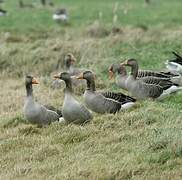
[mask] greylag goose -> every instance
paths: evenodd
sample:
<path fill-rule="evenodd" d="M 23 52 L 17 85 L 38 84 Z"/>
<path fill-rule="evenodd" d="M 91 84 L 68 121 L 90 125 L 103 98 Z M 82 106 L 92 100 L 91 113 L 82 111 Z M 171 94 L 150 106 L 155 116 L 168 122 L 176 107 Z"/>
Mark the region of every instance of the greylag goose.
<path fill-rule="evenodd" d="M 116 75 L 115 80 L 118 87 L 123 88 L 121 89 L 127 90 L 126 83 L 125 83 L 128 76 L 127 77 L 127 72 L 125 67 L 124 66 L 124 65 L 117 64 L 113 64 L 109 67 L 108 72 L 109 70 L 109 78 L 112 79 L 115 73 Z"/>
<path fill-rule="evenodd" d="M 61 9 L 57 9 L 54 13 L 52 17 L 54 21 L 55 20 L 57 22 L 67 22 L 68 20 L 68 14 L 66 9 L 62 8 Z"/>
<path fill-rule="evenodd" d="M 34 100 L 33 93 L 33 89 L 32 84 L 38 84 L 38 81 L 33 77 L 28 75 L 27 77 L 26 75 L 25 83 L 27 96 L 26 97 L 24 107 L 24 114 L 27 120 L 31 122 L 31 123 L 35 123 L 39 125 L 44 125 L 49 124 L 54 121 L 59 121 L 59 118 L 62 117 L 61 113 L 59 114 L 56 112 L 47 108 L 47 107 L 40 104 Z"/>
<path fill-rule="evenodd" d="M 128 77 L 127 72 L 125 67 L 122 63 L 120 64 L 112 64 L 109 68 L 108 70 L 109 74 L 109 78 L 112 79 L 114 75 L 115 73 L 116 75 L 115 80 L 118 87 L 123 88 L 121 89 L 127 90 L 126 83 L 126 81 Z M 147 70 L 138 70 L 137 77 L 137 79 L 140 79 L 144 81 L 146 80 L 145 77 L 151 76 L 153 77 L 167 79 L 178 84 L 180 84 L 181 76 L 168 72 L 158 72 Z"/>
<path fill-rule="evenodd" d="M 65 56 L 64 61 L 65 65 L 65 69 L 71 76 L 75 75 L 79 75 L 77 74 L 81 73 L 81 71 L 73 66 L 73 65 L 76 61 L 76 59 L 72 53 L 69 53 Z"/>
<path fill-rule="evenodd" d="M 94 74 L 90 71 L 86 71 L 77 76 L 77 79 L 85 79 L 87 82 L 87 88 L 84 93 L 84 100 L 87 107 L 93 111 L 99 113 L 103 114 L 104 113 L 115 113 L 121 110 L 122 109 L 126 109 L 132 107 L 135 103 L 135 99 L 125 95 L 121 93 L 107 92 L 97 92 L 96 89 L 95 85 Z"/>
<path fill-rule="evenodd" d="M 166 68 L 170 71 L 176 73 L 180 73 L 182 76 L 182 56 L 176 53 L 177 52 L 172 52 L 175 56 L 175 58 L 171 60 L 166 61 L 165 65 L 166 63 Z"/>
<path fill-rule="evenodd" d="M 76 61 L 76 59 L 72 53 L 68 53 L 64 58 L 64 67 L 65 71 L 69 73 L 72 76 L 77 75 L 81 73 L 81 69 L 80 71 L 79 69 L 74 67 L 73 65 Z M 51 87 L 54 89 L 57 89 L 62 87 L 62 80 L 58 79 L 55 79 L 52 83 Z M 72 80 L 72 84 L 75 86 L 81 86 L 81 85 L 85 86 L 86 84 L 86 82 L 84 80 L 80 81 L 76 79 L 72 79 L 74 78 L 70 79 Z"/>
<path fill-rule="evenodd" d="M 82 70 L 75 67 L 73 65 L 76 61 L 76 59 L 72 53 L 68 53 L 65 57 L 65 66 L 66 72 L 68 72 L 71 76 L 75 76 L 80 74 L 82 71 Z M 86 82 L 83 80 L 79 80 L 72 78 L 72 82 L 74 86 L 79 86 L 81 85 L 86 86 Z"/>
<path fill-rule="evenodd" d="M 157 98 L 162 99 L 167 96 L 171 93 L 181 89 L 181 87 L 177 87 L 179 86 L 168 79 L 160 78 L 159 78 L 151 76 L 145 77 L 141 79 L 137 79 L 138 71 L 138 64 L 136 60 L 134 59 L 130 59 L 121 64 L 132 67 L 131 68 L 131 73 L 128 77 L 126 81 L 126 86 L 129 92 L 131 92 L 132 95 L 138 99 L 142 99 L 149 98 L 155 99 Z"/>
<path fill-rule="evenodd" d="M 54 76 L 54 78 L 57 78 L 63 80 L 65 83 L 66 84 L 65 93 L 64 101 L 62 111 L 63 117 L 68 123 L 72 122 L 77 124 L 81 124 L 85 123 L 89 121 L 93 118 L 91 114 L 85 106 L 78 102 L 75 98 L 73 93 L 71 77 L 69 73 L 65 72 L 64 72 Z"/>

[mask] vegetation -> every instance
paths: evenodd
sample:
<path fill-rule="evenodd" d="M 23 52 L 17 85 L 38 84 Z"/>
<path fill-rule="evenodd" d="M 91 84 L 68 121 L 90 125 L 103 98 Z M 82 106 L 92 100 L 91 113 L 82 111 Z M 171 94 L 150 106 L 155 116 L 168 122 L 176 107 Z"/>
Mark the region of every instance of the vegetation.
<path fill-rule="evenodd" d="M 178 93 L 160 102 L 149 100 L 137 103 L 136 107 L 128 111 L 119 113 L 115 115 L 101 115 L 95 114 L 92 122 L 82 127 L 73 124 L 67 125 L 54 123 L 47 127 L 39 128 L 27 122 L 22 113 L 23 102 L 25 94 L 24 81 L 24 75 L 29 72 L 40 78 L 41 84 L 34 86 L 34 95 L 41 103 L 54 105 L 60 108 L 63 101 L 63 94 L 62 89 L 54 90 L 50 89 L 52 74 L 61 70 L 63 57 L 67 52 L 72 52 L 77 59 L 77 66 L 94 70 L 97 75 L 97 88 L 123 92 L 115 86 L 113 81 L 109 81 L 107 71 L 109 65 L 114 62 L 121 62 L 125 59 L 133 57 L 138 59 L 141 69 L 155 69 L 160 70 L 165 68 L 164 62 L 172 56 L 171 51 L 175 50 L 182 51 L 182 27 L 181 0 L 151 0 L 150 4 L 146 4 L 144 0 L 102 0 L 76 0 L 55 0 L 55 7 L 41 6 L 40 1 L 32 1 L 35 8 L 19 8 L 16 0 L 4 2 L 2 7 L 8 11 L 8 16 L 0 18 L 0 89 L 0 179 L 182 179 L 182 122 L 181 115 L 182 93 Z M 65 7 L 69 10 L 70 21 L 66 24 L 57 24 L 52 19 L 52 12 L 59 7 Z M 80 95 L 84 90 L 75 88 L 76 95 Z M 82 96 L 76 96 L 81 100 Z"/>

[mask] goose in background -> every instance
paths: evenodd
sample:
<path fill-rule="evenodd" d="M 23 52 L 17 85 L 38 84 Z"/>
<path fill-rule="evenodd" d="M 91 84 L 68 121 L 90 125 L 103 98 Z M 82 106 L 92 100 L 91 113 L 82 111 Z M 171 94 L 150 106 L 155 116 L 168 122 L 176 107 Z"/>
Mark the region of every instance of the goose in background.
<path fill-rule="evenodd" d="M 47 2 L 46 0 L 40 0 L 41 4 L 44 6 L 46 6 Z M 49 0 L 48 5 L 53 6 L 54 6 L 54 2 L 53 4 L 52 0 Z"/>
<path fill-rule="evenodd" d="M 59 22 L 67 22 L 68 20 L 68 14 L 66 9 L 64 8 L 60 8 L 62 9 L 58 9 L 54 12 L 52 17 L 54 21 Z"/>
<path fill-rule="evenodd" d="M 33 89 L 32 85 L 35 84 L 39 84 L 39 83 L 33 76 L 27 75 L 25 80 L 25 84 L 27 96 L 26 97 L 24 106 L 23 111 L 24 109 L 24 114 L 26 118 L 29 122 L 34 123 L 40 125 L 45 125 L 50 124 L 50 123 L 55 121 L 59 121 L 59 118 L 62 117 L 61 113 L 59 110 L 59 114 L 55 111 L 48 109 L 49 107 L 47 106 L 42 105 L 35 101 L 33 95 Z M 50 108 L 53 109 L 51 106 Z"/>
<path fill-rule="evenodd" d="M 177 91 L 182 89 L 182 87 L 178 87 L 179 85 L 174 83 L 168 79 L 154 77 L 152 76 L 145 77 L 141 79 L 137 79 L 138 71 L 139 68 L 138 65 L 137 61 L 134 59 L 130 59 L 121 64 L 131 67 L 131 73 L 128 77 L 126 81 L 126 86 L 128 90 L 132 95 L 138 99 L 142 99 L 149 98 L 155 99 L 157 98 L 160 100 L 166 97 L 170 94 Z"/>
<path fill-rule="evenodd" d="M 68 53 L 65 57 L 64 60 L 64 64 L 66 72 L 68 72 L 71 76 L 78 75 L 81 71 L 77 68 L 74 67 L 74 63 L 76 62 L 76 59 L 72 53 Z"/>
<path fill-rule="evenodd" d="M 182 75 L 182 56 L 180 55 L 176 52 L 172 52 L 175 57 L 174 59 L 168 60 L 167 60 L 165 64 L 167 69 L 172 72 L 175 73 L 180 73 L 178 74 Z"/>
<path fill-rule="evenodd" d="M 93 118 L 92 115 L 86 107 L 77 101 L 74 95 L 72 86 L 72 82 L 70 74 L 67 72 L 63 72 L 58 75 L 55 75 L 54 78 L 60 79 L 64 81 L 66 85 L 66 87 L 64 91 L 65 95 L 64 96 L 64 100 L 62 110 L 63 117 L 66 122 L 71 123 L 79 124 L 83 124 L 90 121 Z"/>
<path fill-rule="evenodd" d="M 100 114 L 107 113 L 115 113 L 123 109 L 127 109 L 133 106 L 134 105 L 136 100 L 133 98 L 125 95 L 121 93 L 107 92 L 100 92 L 96 91 L 95 82 L 95 77 L 92 71 L 86 71 L 77 76 L 77 79 L 85 79 L 87 82 L 87 88 L 84 93 L 84 100 L 87 107 L 93 111 L 97 113 L 102 113 Z"/>
<path fill-rule="evenodd" d="M 72 53 L 69 53 L 65 55 L 64 60 L 64 70 L 70 74 L 71 76 L 75 76 L 81 73 L 82 70 L 75 67 L 74 66 L 75 61 L 76 63 L 76 59 Z M 62 82 L 64 82 L 60 79 L 58 78 L 53 81 L 51 86 L 53 89 L 57 89 L 62 87 Z M 80 80 L 82 81 L 73 78 L 71 79 L 73 86 L 86 86 L 86 82 L 84 80 Z M 57 66 L 59 66 L 59 63 L 61 62 L 59 62 Z"/>
<path fill-rule="evenodd" d="M 127 73 L 125 66 L 120 64 L 112 64 L 109 68 L 108 70 L 109 74 L 109 78 L 112 79 L 116 73 L 115 79 L 115 83 L 116 81 L 117 86 L 125 90 L 127 90 L 126 84 L 126 80 L 128 76 Z"/>
<path fill-rule="evenodd" d="M 23 2 L 23 0 L 19 0 L 19 7 L 22 8 L 34 8 L 33 4 L 28 4 Z"/>

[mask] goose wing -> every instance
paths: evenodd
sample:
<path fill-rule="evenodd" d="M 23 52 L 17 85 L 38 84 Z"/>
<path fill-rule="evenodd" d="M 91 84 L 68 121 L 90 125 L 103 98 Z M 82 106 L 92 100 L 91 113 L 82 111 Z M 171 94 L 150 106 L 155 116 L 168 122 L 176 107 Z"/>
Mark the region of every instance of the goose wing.
<path fill-rule="evenodd" d="M 180 74 L 179 73 L 175 73 L 168 71 L 164 72 L 166 71 L 160 71 L 160 73 L 165 74 L 167 77 L 168 75 L 168 78 L 178 77 Z"/>
<path fill-rule="evenodd" d="M 92 114 L 89 112 L 89 111 L 84 105 L 80 104 L 80 108 L 79 106 L 81 113 L 81 115 L 83 119 L 87 119 L 88 120 L 93 118 Z"/>
<path fill-rule="evenodd" d="M 142 81 L 148 84 L 155 85 L 157 85 L 163 88 L 163 90 L 165 90 L 169 88 L 174 85 L 177 86 L 179 86 L 177 84 L 172 82 L 169 78 L 164 78 L 150 77 L 145 77 L 141 79 Z"/>
<path fill-rule="evenodd" d="M 128 102 L 134 102 L 137 100 L 129 96 L 125 95 L 122 93 L 107 92 L 103 92 L 102 95 L 106 98 L 112 99 L 122 104 L 124 104 Z"/>
<path fill-rule="evenodd" d="M 159 83 L 151 80 L 148 80 L 148 82 L 142 81 L 144 80 L 139 80 L 140 90 L 140 92 L 141 90 L 143 94 L 147 95 L 147 97 L 156 98 L 160 96 L 163 92 L 164 88 L 163 90 L 163 86 L 162 88 Z"/>
<path fill-rule="evenodd" d="M 58 109 L 51 105 L 44 105 L 45 108 L 52 111 L 56 112 L 61 118 L 62 116 L 62 111 L 59 109 Z"/>
<path fill-rule="evenodd" d="M 54 121 L 58 121 L 61 116 L 55 111 L 53 110 L 51 110 L 47 108 L 43 105 L 40 105 L 40 116 L 42 120 L 46 122 L 46 124 L 49 124 Z M 49 106 L 50 108 L 52 107 L 50 106 Z M 54 109 L 54 107 L 51 108 Z"/>
<path fill-rule="evenodd" d="M 95 104 L 99 110 L 98 111 L 104 113 L 115 113 L 119 111 L 121 109 L 122 103 L 121 103 L 118 101 L 112 98 L 107 93 L 103 92 L 95 92 L 94 95 L 95 96 L 94 99 L 96 100 L 94 100 L 96 104 Z M 91 108 L 94 109 L 95 109 L 95 107 Z M 97 110 L 95 111 L 97 112 Z"/>
<path fill-rule="evenodd" d="M 71 117 L 70 119 L 74 119 L 73 123 L 74 121 L 74 123 L 78 123 L 80 124 L 85 122 L 93 118 L 92 115 L 85 106 L 76 101 L 75 101 L 73 105 L 72 103 L 72 108 L 67 111 L 71 111 L 69 112 L 68 112 Z"/>
<path fill-rule="evenodd" d="M 146 70 L 139 70 L 138 73 L 137 77 L 140 78 L 151 76 L 152 77 L 167 78 L 172 77 L 168 74 L 163 72 L 158 72 Z"/>

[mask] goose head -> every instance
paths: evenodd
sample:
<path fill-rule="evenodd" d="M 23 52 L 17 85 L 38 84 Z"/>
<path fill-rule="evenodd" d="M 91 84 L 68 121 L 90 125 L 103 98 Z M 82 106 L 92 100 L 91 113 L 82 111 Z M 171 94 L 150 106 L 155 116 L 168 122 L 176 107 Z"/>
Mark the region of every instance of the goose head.
<path fill-rule="evenodd" d="M 124 62 L 120 64 L 122 65 L 131 67 L 131 74 L 136 80 L 136 78 L 138 74 L 138 63 L 136 59 L 129 59 Z"/>
<path fill-rule="evenodd" d="M 68 53 L 65 57 L 64 59 L 66 68 L 68 68 L 73 64 L 76 62 L 76 58 L 74 57 L 72 53 Z"/>
<path fill-rule="evenodd" d="M 87 89 L 90 90 L 95 91 L 96 90 L 95 87 L 95 74 L 91 71 L 84 71 L 84 72 L 77 76 L 75 77 L 78 79 L 85 79 L 87 82 Z"/>
<path fill-rule="evenodd" d="M 33 95 L 33 91 L 32 84 L 39 84 L 39 83 L 33 76 L 29 75 L 27 75 L 25 79 L 25 83 L 27 95 L 27 97 L 32 97 Z"/>
<path fill-rule="evenodd" d="M 71 78 L 70 74 L 66 72 L 63 72 L 57 75 L 54 75 L 54 78 L 59 79 L 65 81 L 70 81 L 71 79 Z"/>
<path fill-rule="evenodd" d="M 26 85 L 39 84 L 38 80 L 33 77 L 34 76 L 28 75 L 27 75 L 25 79 L 25 83 Z"/>
<path fill-rule="evenodd" d="M 109 74 L 109 78 L 112 79 L 115 73 L 116 74 L 117 73 L 122 75 L 126 75 L 127 73 L 125 68 L 124 65 L 120 64 L 112 64 L 109 68 L 108 70 Z"/>
<path fill-rule="evenodd" d="M 84 72 L 80 74 L 80 75 L 75 78 L 80 79 L 84 79 L 89 81 L 93 81 L 95 78 L 95 74 L 91 71 L 84 71 Z"/>
<path fill-rule="evenodd" d="M 71 78 L 72 78 L 68 72 L 63 72 L 57 75 L 54 75 L 54 78 L 59 79 L 65 82 L 66 86 L 66 90 L 65 88 L 66 92 L 72 92 L 73 91 L 72 87 L 72 83 Z"/>
<path fill-rule="evenodd" d="M 129 59 L 120 64 L 123 65 L 132 67 L 138 65 L 137 60 L 135 59 Z"/>

